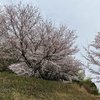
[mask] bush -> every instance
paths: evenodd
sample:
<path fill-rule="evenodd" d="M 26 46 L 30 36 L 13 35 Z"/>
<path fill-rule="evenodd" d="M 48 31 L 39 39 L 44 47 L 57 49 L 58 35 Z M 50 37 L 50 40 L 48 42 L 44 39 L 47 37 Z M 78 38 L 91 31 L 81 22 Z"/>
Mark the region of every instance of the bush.
<path fill-rule="evenodd" d="M 73 82 L 77 83 L 80 87 L 81 89 L 82 85 L 83 87 L 84 81 L 73 80 Z"/>
<path fill-rule="evenodd" d="M 13 73 L 8 67 L 10 65 L 17 62 L 17 61 L 9 59 L 10 60 L 5 59 L 7 60 L 1 58 L 0 61 L 0 72 L 4 72 L 4 71 L 8 72 Z"/>
<path fill-rule="evenodd" d="M 98 89 L 97 88 L 97 87 L 94 82 L 91 81 L 91 78 L 86 79 L 88 80 L 84 80 L 84 84 L 87 84 L 91 89 L 91 94 L 98 95 L 99 93 Z M 86 88 L 88 88 L 87 85 Z"/>
<path fill-rule="evenodd" d="M 91 94 L 98 95 L 99 95 L 99 93 L 98 89 L 92 88 L 92 90 Z"/>

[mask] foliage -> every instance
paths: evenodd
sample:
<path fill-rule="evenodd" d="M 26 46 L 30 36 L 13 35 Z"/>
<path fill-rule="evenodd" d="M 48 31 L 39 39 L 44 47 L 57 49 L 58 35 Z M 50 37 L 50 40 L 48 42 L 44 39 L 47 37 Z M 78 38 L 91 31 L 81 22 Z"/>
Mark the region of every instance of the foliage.
<path fill-rule="evenodd" d="M 79 77 L 80 81 L 83 81 L 85 77 L 85 70 L 84 70 L 80 72 L 77 73 L 79 73 Z"/>
<path fill-rule="evenodd" d="M 87 78 L 89 79 L 84 80 L 84 83 L 88 85 L 92 88 L 93 87 L 97 89 L 97 87 L 94 82 L 93 83 L 91 78 Z"/>
<path fill-rule="evenodd" d="M 0 72 L 4 72 L 4 71 L 12 73 L 14 72 L 12 71 L 7 67 L 10 65 L 17 62 L 18 61 L 15 61 L 11 59 L 2 59 L 1 57 L 0 62 Z"/>
<path fill-rule="evenodd" d="M 87 78 L 89 79 L 84 80 L 84 84 L 83 85 L 86 90 L 90 92 L 89 93 L 96 95 L 100 94 L 99 93 L 98 89 L 97 88 L 97 87 L 94 82 L 92 82 L 91 78 Z"/>
<path fill-rule="evenodd" d="M 89 69 L 91 73 L 97 75 L 97 77 L 95 77 L 97 80 L 98 83 L 100 78 L 99 75 L 100 77 L 100 32 L 98 32 L 98 33 L 95 37 L 93 42 L 92 40 L 92 43 L 88 45 L 88 48 L 84 47 L 85 50 L 87 54 L 86 56 L 82 56 L 89 62 L 87 63 L 89 64 L 85 65 L 87 69 L 88 68 Z M 98 68 L 95 68 L 96 67 Z"/>
<path fill-rule="evenodd" d="M 77 80 L 73 80 L 73 82 L 78 84 L 80 87 L 81 89 L 82 85 L 83 87 L 84 81 Z"/>
<path fill-rule="evenodd" d="M 91 94 L 98 95 L 99 95 L 99 90 L 95 88 L 92 88 L 92 90 Z"/>
<path fill-rule="evenodd" d="M 10 50 L 7 49 L 5 44 L 4 41 L 5 40 L 3 34 L 0 38 L 0 72 L 6 71 L 12 73 L 14 73 L 7 67 L 10 65 L 14 63 L 19 62 L 14 59 L 13 58 L 11 52 L 10 54 Z"/>
<path fill-rule="evenodd" d="M 77 72 L 79 76 L 79 80 L 73 80 L 73 82 L 77 83 L 80 87 L 81 88 L 83 86 L 84 82 L 85 74 L 85 70 L 84 70 L 80 72 Z"/>
<path fill-rule="evenodd" d="M 26 5 L 22 5 L 21 1 L 18 5 L 5 5 L 2 10 L 1 8 L 0 19 L 0 32 L 1 36 L 5 36 L 4 37 L 5 48 L 9 51 L 10 55 L 6 56 L 9 58 L 12 58 L 19 61 L 25 62 L 28 67 L 31 68 L 32 68 L 32 75 L 30 75 L 35 77 L 35 76 L 38 72 L 38 77 L 43 79 L 54 80 L 70 81 L 71 82 L 73 80 L 78 80 L 78 76 L 77 72 L 81 70 L 82 64 L 81 62 L 71 55 L 73 55 L 78 52 L 78 49 L 76 44 L 75 46 L 75 41 L 77 37 L 75 34 L 75 31 L 73 30 L 68 29 L 66 26 L 62 25 L 61 25 L 58 27 L 57 27 L 50 21 L 45 21 L 42 19 L 37 7 L 33 7 L 33 6 L 28 4 Z"/>
<path fill-rule="evenodd" d="M 93 81 L 92 83 L 92 78 L 88 78 L 84 80 L 74 80 L 73 82 L 77 83 L 80 87 L 81 89 L 82 86 L 86 89 L 88 93 L 96 95 L 99 95 L 99 89 L 98 91 L 97 87 Z M 83 74 L 82 73 L 82 75 L 83 75 Z M 80 77 L 81 77 L 81 76 L 80 75 Z"/>

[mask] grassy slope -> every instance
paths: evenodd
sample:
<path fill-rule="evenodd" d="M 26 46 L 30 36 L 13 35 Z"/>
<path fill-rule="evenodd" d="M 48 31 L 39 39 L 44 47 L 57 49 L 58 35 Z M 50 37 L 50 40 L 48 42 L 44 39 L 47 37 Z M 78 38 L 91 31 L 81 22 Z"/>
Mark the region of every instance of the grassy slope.
<path fill-rule="evenodd" d="M 79 86 L 78 85 L 74 83 L 75 84 L 68 84 L 60 82 L 50 81 L 33 78 L 20 76 L 18 76 L 13 74 L 1 73 L 0 74 L 0 100 L 97 100 L 95 99 L 94 98 L 94 97 L 87 93 L 84 88 L 79 88 Z"/>

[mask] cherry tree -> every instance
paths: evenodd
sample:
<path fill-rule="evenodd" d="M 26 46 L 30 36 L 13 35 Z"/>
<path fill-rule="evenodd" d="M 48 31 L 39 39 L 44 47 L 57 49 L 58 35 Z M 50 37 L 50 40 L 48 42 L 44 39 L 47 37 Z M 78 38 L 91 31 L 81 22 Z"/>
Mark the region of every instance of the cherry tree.
<path fill-rule="evenodd" d="M 98 33 L 95 37 L 94 41 L 92 41 L 92 42 L 89 46 L 88 44 L 88 48 L 86 48 L 84 47 L 85 50 L 87 54 L 86 56 L 82 56 L 88 61 L 88 64 L 86 66 L 92 74 L 97 75 L 95 78 L 99 81 L 96 82 L 100 82 L 100 32 L 98 32 Z"/>
<path fill-rule="evenodd" d="M 34 7 L 30 5 L 22 5 L 22 3 L 17 4 L 19 5 L 14 5 L 4 6 L 3 11 L 1 14 L 3 16 L 0 25 L 0 30 L 2 35 L 4 35 L 6 48 L 10 51 L 10 55 L 12 55 L 13 56 L 8 56 L 8 58 L 12 57 L 12 59 L 15 59 L 20 62 L 25 62 L 26 65 L 30 68 L 32 68 L 32 71 L 31 76 L 38 77 L 45 79 L 54 80 L 60 80 L 58 79 L 64 80 L 68 80 L 72 81 L 72 79 L 78 79 L 78 77 L 77 72 L 81 70 L 82 64 L 79 60 L 76 59 L 73 55 L 79 51 L 77 45 L 75 45 L 75 41 L 77 37 L 75 34 L 75 31 L 73 30 L 68 29 L 67 26 L 61 25 L 58 27 L 55 26 L 52 22 L 53 21 L 44 21 L 41 16 L 37 7 Z"/>

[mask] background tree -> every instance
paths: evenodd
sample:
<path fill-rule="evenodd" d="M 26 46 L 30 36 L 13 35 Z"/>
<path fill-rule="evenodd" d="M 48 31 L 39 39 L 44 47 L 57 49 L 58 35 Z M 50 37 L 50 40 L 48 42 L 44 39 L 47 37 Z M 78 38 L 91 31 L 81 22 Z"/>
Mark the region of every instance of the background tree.
<path fill-rule="evenodd" d="M 5 36 L 5 43 L 7 50 L 9 50 L 12 56 L 8 56 L 8 58 L 11 58 L 21 62 L 25 62 L 26 65 L 30 68 L 32 68 L 32 74 L 30 75 L 35 76 L 37 73 L 39 78 L 54 80 L 60 80 L 58 79 L 65 80 L 69 80 L 78 79 L 78 77 L 77 72 L 81 70 L 82 64 L 79 60 L 75 59 L 75 57 L 71 56 L 78 52 L 78 49 L 76 45 L 75 46 L 75 41 L 77 37 L 74 33 L 76 31 L 72 30 L 69 30 L 66 26 L 60 25 L 60 27 L 56 27 L 51 21 L 43 21 L 43 19 L 41 17 L 37 7 L 34 7 L 30 5 L 22 5 L 21 1 L 18 5 L 14 5 L 4 6 L 3 10 L 1 14 L 3 16 L 1 21 L 0 28 L 1 34 Z"/>
<path fill-rule="evenodd" d="M 88 61 L 88 64 L 86 66 L 90 71 L 92 73 L 96 75 L 97 75 L 96 78 L 98 81 L 96 82 L 100 82 L 100 59 L 99 61 L 100 57 L 100 32 L 98 32 L 98 33 L 95 37 L 94 41 L 89 45 L 88 44 L 88 48 L 86 48 L 84 47 L 85 50 L 87 54 L 86 56 L 82 56 Z"/>

